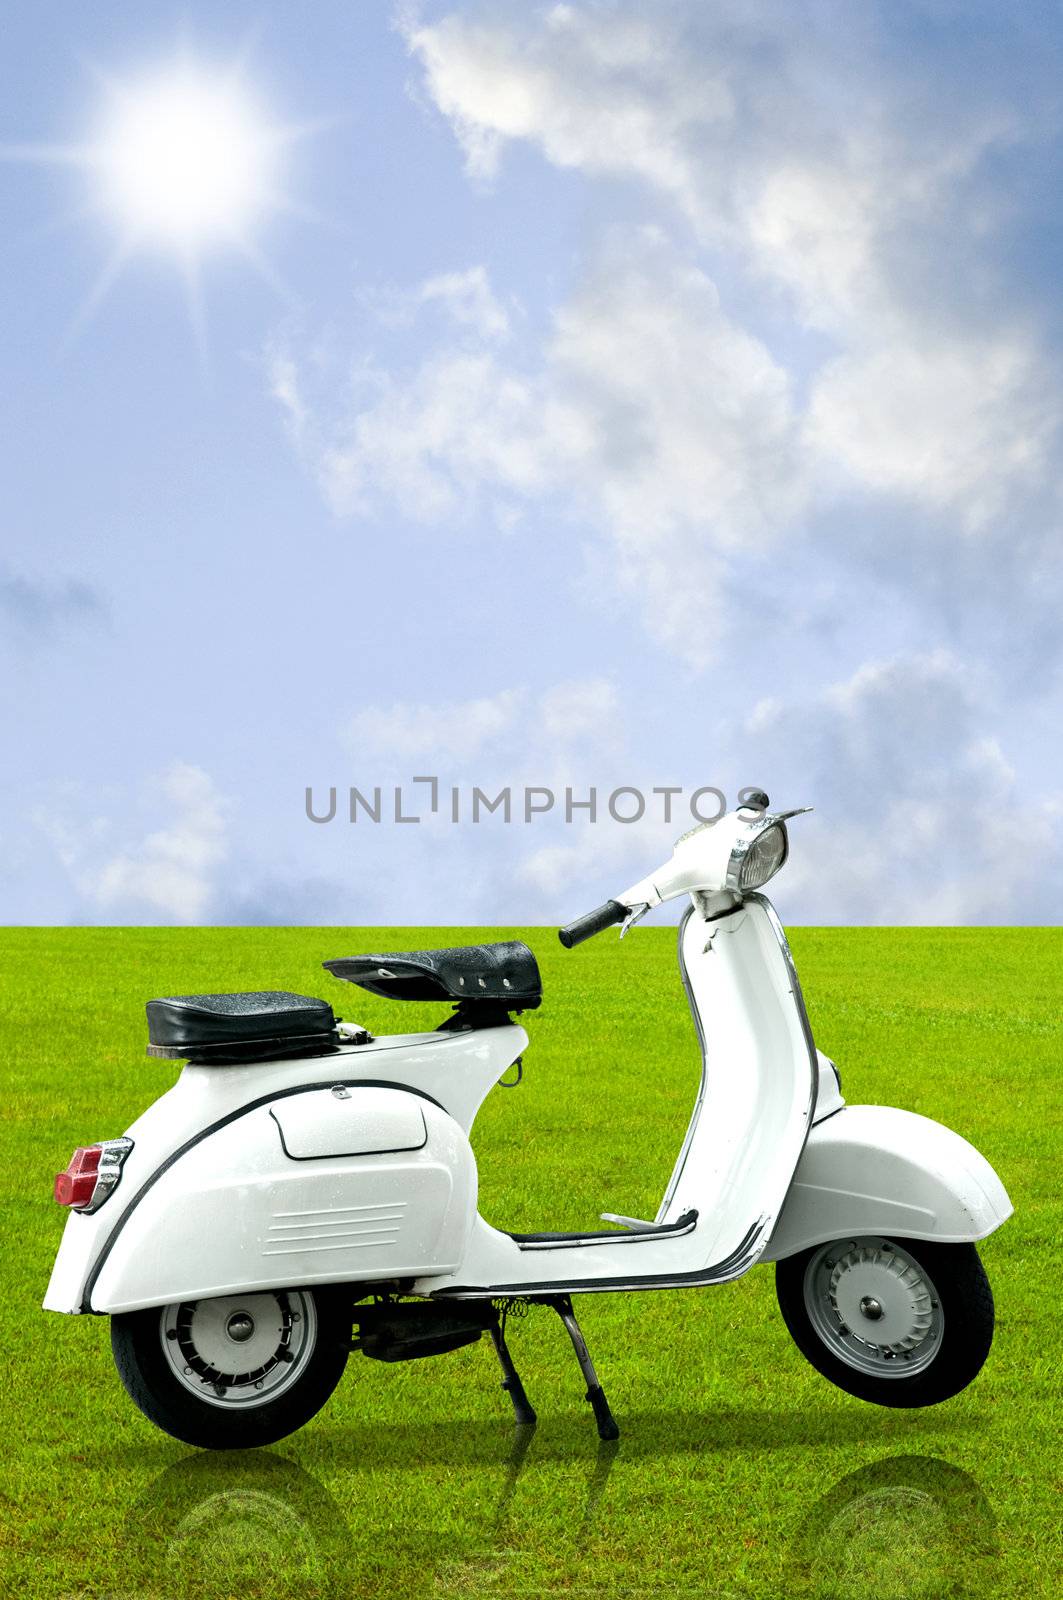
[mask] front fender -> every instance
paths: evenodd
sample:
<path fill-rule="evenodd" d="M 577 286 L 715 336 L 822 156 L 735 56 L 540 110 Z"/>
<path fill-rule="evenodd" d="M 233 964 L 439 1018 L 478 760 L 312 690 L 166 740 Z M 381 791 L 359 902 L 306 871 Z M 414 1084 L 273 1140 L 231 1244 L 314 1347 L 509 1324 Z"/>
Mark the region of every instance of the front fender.
<path fill-rule="evenodd" d="M 945 1243 L 976 1241 L 994 1231 L 1012 1214 L 1012 1203 L 992 1167 L 970 1143 L 943 1125 L 915 1113 L 888 1107 L 849 1105 L 812 1128 L 763 1259 L 776 1260 L 851 1233 L 927 1239 Z"/>

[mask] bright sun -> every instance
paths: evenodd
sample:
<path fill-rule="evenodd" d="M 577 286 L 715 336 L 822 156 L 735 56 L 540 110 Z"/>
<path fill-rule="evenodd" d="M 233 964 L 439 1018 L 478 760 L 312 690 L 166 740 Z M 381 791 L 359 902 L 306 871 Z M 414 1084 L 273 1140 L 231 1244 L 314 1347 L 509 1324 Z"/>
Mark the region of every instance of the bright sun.
<path fill-rule="evenodd" d="M 163 250 L 175 259 L 184 278 L 191 321 L 202 350 L 205 346 L 205 323 L 200 299 L 199 272 L 203 258 L 224 248 L 236 249 L 263 278 L 277 287 L 277 278 L 261 253 L 255 236 L 269 213 L 283 210 L 314 217 L 306 207 L 298 206 L 282 188 L 281 160 L 290 145 L 327 125 L 320 120 L 300 125 L 279 124 L 268 117 L 245 83 L 241 65 L 210 69 L 182 51 L 171 63 L 132 83 L 105 79 L 105 96 L 94 138 L 81 145 L 29 144 L 0 146 L 0 159 L 71 167 L 85 171 L 91 190 L 89 201 L 76 215 L 103 214 L 116 232 L 116 243 L 75 321 L 75 328 L 96 310 L 134 252 Z"/>
<path fill-rule="evenodd" d="M 239 82 L 225 76 L 214 79 L 185 67 L 130 88 L 116 88 L 103 131 L 94 153 L 104 202 L 133 240 L 155 240 L 195 252 L 219 243 L 243 241 L 272 198 L 278 138 Z"/>

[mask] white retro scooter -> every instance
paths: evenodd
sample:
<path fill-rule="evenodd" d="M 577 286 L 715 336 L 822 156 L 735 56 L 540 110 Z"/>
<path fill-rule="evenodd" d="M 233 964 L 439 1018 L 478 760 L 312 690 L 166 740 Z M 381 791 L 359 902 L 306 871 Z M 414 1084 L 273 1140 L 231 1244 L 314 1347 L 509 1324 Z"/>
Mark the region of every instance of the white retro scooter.
<path fill-rule="evenodd" d="M 120 1137 L 78 1150 L 55 1184 L 55 1199 L 71 1210 L 44 1303 L 53 1312 L 110 1314 L 116 1367 L 133 1400 L 157 1426 L 194 1445 L 224 1448 L 265 1444 L 289 1434 L 318 1412 L 338 1382 L 352 1349 L 384 1362 L 427 1357 L 491 1336 L 518 1422 L 536 1420 L 506 1343 L 506 1312 L 529 1303 L 554 1308 L 568 1328 L 602 1438 L 618 1433 L 571 1306 L 573 1293 L 702 1287 L 734 1280 L 760 1261 L 774 1261 L 781 1314 L 803 1355 L 840 1389 L 885 1406 L 929 1406 L 962 1390 L 981 1369 L 993 1337 L 993 1298 L 973 1243 L 1002 1225 L 1013 1208 L 991 1165 L 959 1135 L 924 1117 L 892 1108 L 845 1105 L 835 1065 L 815 1048 L 788 944 L 774 910 L 759 891 L 787 859 L 787 818 L 756 791 L 747 805 L 680 838 L 668 863 L 559 934 L 567 947 L 682 895 L 691 899 L 679 931 L 679 965 L 704 1056 L 700 1091 L 670 1180 L 653 1221 L 602 1213 L 603 1227 L 584 1233 L 513 1234 L 489 1225 L 477 1211 L 477 1168 L 468 1138 L 481 1103 L 529 1044 L 512 1014 L 540 1006 L 541 984 L 533 953 L 519 942 L 326 961 L 328 971 L 380 995 L 456 1002 L 435 1031 L 373 1038 L 319 1000 L 279 993 L 181 997 L 149 1002 L 149 1054 L 186 1061 L 178 1081 Z"/>

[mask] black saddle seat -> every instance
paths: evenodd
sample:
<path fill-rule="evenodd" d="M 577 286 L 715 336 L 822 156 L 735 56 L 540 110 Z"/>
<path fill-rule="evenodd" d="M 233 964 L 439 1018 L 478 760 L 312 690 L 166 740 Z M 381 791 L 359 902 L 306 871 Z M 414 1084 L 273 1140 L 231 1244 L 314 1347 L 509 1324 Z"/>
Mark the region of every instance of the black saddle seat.
<path fill-rule="evenodd" d="M 386 998 L 429 1001 L 490 1002 L 510 1010 L 534 1009 L 541 1004 L 542 988 L 538 965 L 532 952 L 521 940 L 441 949 L 387 954 L 371 954 L 325 961 L 322 965 L 335 976 Z"/>
<path fill-rule="evenodd" d="M 326 1001 L 287 992 L 253 992 L 182 996 L 151 1000 L 146 1004 L 149 1038 L 148 1055 L 166 1059 L 184 1059 L 196 1064 L 225 1064 L 329 1053 L 338 1047 L 336 1023 L 331 1006 Z"/>

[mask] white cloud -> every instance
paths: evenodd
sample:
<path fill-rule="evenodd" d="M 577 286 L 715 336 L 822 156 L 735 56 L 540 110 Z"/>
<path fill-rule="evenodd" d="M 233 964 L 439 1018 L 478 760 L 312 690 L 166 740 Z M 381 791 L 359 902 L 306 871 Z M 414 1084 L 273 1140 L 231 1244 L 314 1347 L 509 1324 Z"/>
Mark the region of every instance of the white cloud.
<path fill-rule="evenodd" d="M 521 692 L 508 689 L 493 696 L 458 702 L 427 704 L 398 703 L 386 708 L 367 708 L 353 717 L 345 733 L 345 742 L 359 757 L 377 755 L 417 764 L 432 774 L 441 763 L 466 761 L 514 730 L 523 699 Z"/>
<path fill-rule="evenodd" d="M 555 5 L 544 12 L 500 7 L 489 19 L 458 13 L 407 28 L 408 47 L 421 64 L 429 94 L 452 125 L 475 172 L 492 176 L 507 142 L 530 141 L 554 164 L 593 176 L 627 175 L 680 207 L 704 241 L 788 303 L 794 320 L 828 332 L 842 349 L 812 380 L 812 417 L 805 444 L 874 493 L 897 491 L 932 507 L 957 506 L 963 527 L 980 527 L 1015 493 L 1046 480 L 1048 441 L 1059 442 L 1059 382 L 1042 357 L 1035 334 L 986 301 L 981 255 L 1001 202 L 976 180 L 983 157 L 1037 131 L 1036 119 L 992 94 L 941 98 L 939 85 L 880 66 L 875 19 L 849 8 L 815 20 L 788 7 L 678 5 L 653 12 L 630 5 Z"/>
<path fill-rule="evenodd" d="M 691 823 L 687 817 L 665 824 L 658 811 L 649 809 L 645 818 L 638 823 L 618 824 L 602 813 L 593 827 L 582 820 L 557 832 L 549 843 L 529 845 L 518 853 L 513 864 L 513 878 L 532 895 L 539 913 L 565 921 L 619 893 L 669 859 L 676 837 Z M 646 784 L 644 792 L 648 794 L 652 785 Z"/>
<path fill-rule="evenodd" d="M 326 399 L 315 419 L 315 468 L 330 504 L 340 514 L 367 515 L 380 496 L 393 498 L 408 515 L 427 521 L 464 518 L 484 496 L 491 504 L 561 498 L 608 541 L 613 582 L 643 607 L 651 631 L 693 662 L 702 662 L 711 654 L 722 553 L 772 538 L 792 517 L 806 494 L 790 380 L 760 341 L 737 326 L 722 310 L 716 287 L 705 273 L 678 258 L 656 229 L 616 237 L 576 295 L 559 311 L 541 363 L 524 370 L 510 364 L 488 343 L 434 349 L 411 373 L 383 376 L 375 371 L 356 388 L 353 405 Z M 279 354 L 274 387 L 301 393 L 290 352 Z"/>
<path fill-rule="evenodd" d="M 280 405 L 288 423 L 293 439 L 297 442 L 301 439 L 307 419 L 307 411 L 302 395 L 297 364 L 291 355 L 275 344 L 267 352 L 267 374 L 269 395 Z"/>
<path fill-rule="evenodd" d="M 871 180 L 837 167 L 805 164 L 779 149 L 779 166 L 764 173 L 756 185 L 743 219 L 742 244 L 759 272 L 791 290 L 803 316 L 812 324 L 833 327 L 865 299 L 874 280 L 874 225 L 876 206 L 882 205 L 882 195 Z"/>
<path fill-rule="evenodd" d="M 826 366 L 813 388 L 807 437 L 812 446 L 872 489 L 908 495 L 943 508 L 955 507 L 971 528 L 983 528 L 1006 508 L 1008 497 L 1020 482 L 1042 483 L 1049 474 L 1063 411 L 1052 372 L 1027 336 L 1002 332 L 959 340 L 932 336 L 918 345 L 887 346 L 842 357 Z"/>
<path fill-rule="evenodd" d="M 417 298 L 421 304 L 441 303 L 457 323 L 467 326 L 484 339 L 502 339 L 509 331 L 509 316 L 492 292 L 485 267 L 481 265 L 462 272 L 443 274 L 427 280 L 421 285 Z"/>
<path fill-rule="evenodd" d="M 535 384 L 505 367 L 492 353 L 447 348 L 427 359 L 410 381 L 370 375 L 346 418 L 323 418 L 324 438 L 316 460 L 326 498 L 339 515 L 366 515 L 381 498 L 392 498 L 414 520 L 433 521 L 460 516 L 484 486 L 538 496 L 552 487 L 553 471 L 550 446 L 559 420 L 553 410 L 543 413 Z M 564 428 L 556 429 L 557 444 L 563 444 Z"/>
<path fill-rule="evenodd" d="M 460 702 L 406 703 L 362 711 L 347 730 L 363 789 L 430 771 L 440 776 L 441 810 L 430 817 L 427 794 L 418 794 L 421 827 L 348 826 L 343 818 L 313 834 L 330 852 L 309 875 L 281 861 L 273 878 L 262 879 L 261 864 L 232 856 L 225 799 L 202 769 L 178 761 L 148 786 L 147 803 L 162 815 L 148 828 L 115 821 L 124 797 L 74 797 L 39 816 L 90 921 L 336 921 L 341 907 L 349 919 L 422 922 L 561 920 L 619 890 L 664 858 L 688 821 L 683 799 L 668 823 L 652 787 L 665 781 L 700 782 L 762 779 L 777 805 L 814 803 L 815 814 L 792 823 L 792 856 L 774 889 L 787 922 L 882 924 L 1053 921 L 1063 889 L 1063 796 L 1047 792 L 1030 798 L 1009 759 L 1010 727 L 976 668 L 944 650 L 872 661 L 818 690 L 783 689 L 715 742 L 714 769 L 665 774 L 648 766 L 614 681 L 593 677 Z M 493 796 L 506 784 L 514 794 L 512 823 L 490 816 L 471 826 L 468 801 L 472 781 Z M 635 785 L 649 798 L 645 820 L 626 825 L 609 819 L 605 797 L 618 785 Z M 556 796 L 553 812 L 528 827 L 520 817 L 523 786 L 546 785 Z M 598 788 L 598 820 L 564 818 L 564 790 L 581 799 Z M 450 824 L 449 784 L 464 773 L 462 823 Z"/>
<path fill-rule="evenodd" d="M 536 140 L 555 164 L 603 173 L 634 172 L 683 196 L 690 182 L 685 142 L 689 131 L 732 118 L 732 95 L 721 73 L 681 60 L 668 18 L 659 12 L 651 21 L 629 7 L 588 12 L 576 6 L 556 5 L 535 13 L 531 27 L 516 12 L 485 22 L 453 14 L 430 26 L 416 25 L 407 32 L 408 44 L 423 66 L 429 94 L 455 127 L 472 173 L 479 178 L 493 177 L 505 142 L 519 139 Z"/>
<path fill-rule="evenodd" d="M 989 712 L 985 688 L 970 667 L 944 651 L 864 664 L 855 674 L 808 696 L 795 695 L 759 706 L 745 752 L 767 776 L 773 799 L 816 804 L 816 816 L 793 823 L 793 850 L 780 891 L 796 921 L 895 924 L 1054 920 L 1063 876 L 1063 795 L 1026 799 L 1003 747 L 1007 720 Z"/>
<path fill-rule="evenodd" d="M 148 804 L 169 814 L 163 826 L 145 833 L 135 844 L 115 848 L 113 823 L 103 815 L 71 822 L 67 808 L 38 811 L 35 821 L 49 835 L 74 886 L 93 913 L 104 913 L 109 921 L 152 919 L 182 923 L 209 921 L 217 892 L 216 871 L 228 854 L 226 804 L 210 777 L 200 768 L 178 760 L 148 784 Z"/>
<path fill-rule="evenodd" d="M 522 688 L 506 688 L 489 697 L 429 703 L 399 702 L 386 707 L 368 707 L 356 714 L 344 729 L 344 742 L 356 755 L 380 757 L 390 762 L 428 764 L 429 771 L 451 762 L 464 762 L 481 754 L 491 760 L 508 759 L 517 748 L 539 761 L 540 780 L 547 767 L 552 771 L 560 754 L 567 757 L 574 745 L 593 751 L 613 744 L 618 715 L 618 698 L 614 684 L 604 677 L 563 681 L 535 695 Z"/>
<path fill-rule="evenodd" d="M 563 742 L 597 737 L 609 739 L 618 714 L 618 698 L 614 684 L 603 678 L 561 684 L 543 694 L 539 705 L 538 724 L 547 739 Z"/>
<path fill-rule="evenodd" d="M 367 359 L 362 335 L 348 364 L 314 389 L 314 358 L 289 345 L 274 350 L 272 387 L 329 504 L 339 516 L 377 517 L 390 502 L 412 521 L 456 531 L 486 520 L 504 532 L 539 515 L 573 520 L 590 538 L 584 554 L 607 603 L 619 597 L 660 643 L 697 668 L 718 654 L 730 620 L 724 596 L 755 593 L 773 551 L 804 546 L 810 575 L 816 559 L 866 561 L 866 505 L 921 516 L 922 557 L 913 573 L 908 540 L 870 552 L 876 572 L 900 567 L 911 597 L 939 605 L 939 575 L 962 543 L 965 563 L 996 569 L 1020 519 L 1027 547 L 1055 548 L 1063 398 L 1033 322 L 996 294 L 983 256 L 1001 206 L 979 163 L 1022 134 L 1022 113 L 986 98 L 949 99 L 947 116 L 927 86 L 876 68 L 875 19 L 844 10 L 809 27 L 787 7 L 613 5 L 461 12 L 406 29 L 431 99 L 450 121 L 478 178 L 492 177 L 508 142 L 531 142 L 557 167 L 639 181 L 653 225 L 609 230 L 566 300 L 556 306 L 537 352 L 508 335 L 511 313 L 479 264 L 393 294 L 393 318 L 444 316 L 419 330 L 419 358 Z M 692 227 L 680 245 L 664 231 L 678 207 Z M 831 513 L 840 501 L 861 519 L 847 536 Z"/>
<path fill-rule="evenodd" d="M 359 919 L 399 921 L 516 921 L 567 916 L 585 899 L 638 876 L 637 867 L 664 857 L 684 822 L 661 824 L 660 801 L 651 801 L 646 822 L 630 825 L 613 821 L 606 804 L 614 786 L 637 785 L 648 794 L 653 780 L 629 749 L 630 728 L 614 682 L 601 676 L 561 681 L 536 690 L 512 687 L 485 701 L 399 704 L 360 712 L 349 748 L 360 757 L 352 780 L 366 793 L 379 782 L 386 794 L 391 783 L 403 785 L 404 813 L 422 818 L 414 827 L 357 823 L 346 832 L 357 858 Z M 472 822 L 472 787 L 492 801 L 509 789 L 509 822 L 503 808 L 489 813 L 480 801 L 479 822 Z M 545 805 L 544 789 L 552 794 L 553 804 L 528 824 L 524 814 L 525 789 L 536 789 L 535 806 Z M 438 810 L 431 814 L 429 790 L 409 782 L 416 775 L 438 777 Z M 597 790 L 597 820 L 592 826 L 585 804 L 593 785 Z M 453 823 L 452 787 L 457 783 L 459 823 Z M 576 805 L 566 821 L 566 790 Z"/>
<path fill-rule="evenodd" d="M 428 94 L 451 123 L 475 174 L 492 178 L 506 143 L 532 142 L 552 164 L 593 175 L 634 177 L 676 202 L 706 240 L 741 250 L 755 269 L 789 289 L 812 322 L 834 324 L 868 303 L 897 297 L 887 255 L 899 228 L 931 220 L 986 150 L 1016 138 L 1018 116 L 972 98 L 942 118 L 932 93 L 916 78 L 897 79 L 878 62 L 874 20 L 846 8 L 828 29 L 788 5 L 678 4 L 653 11 L 631 4 L 497 7 L 489 19 L 462 11 L 405 29 L 408 46 L 421 65 Z M 960 219 L 973 228 L 985 221 L 980 212 Z"/>
<path fill-rule="evenodd" d="M 484 341 L 506 340 L 511 330 L 510 313 L 494 293 L 485 267 L 481 264 L 467 268 L 438 274 L 411 288 L 402 288 L 395 285 L 362 290 L 357 297 L 369 318 L 388 328 L 408 328 L 425 308 L 439 313 L 441 321 L 446 321 Z"/>
<path fill-rule="evenodd" d="M 406 33 L 431 99 L 452 125 L 476 183 L 505 182 L 504 149 L 518 140 L 597 186 L 586 211 L 602 228 L 573 284 L 540 325 L 481 266 L 445 274 L 394 297 L 415 337 L 366 359 L 364 338 L 323 385 L 312 354 L 286 346 L 278 397 L 299 422 L 305 458 L 338 515 L 376 518 L 387 505 L 451 537 L 487 519 L 534 539 L 537 522 L 567 518 L 583 538 L 611 620 L 637 609 L 651 634 L 688 661 L 702 666 L 731 629 L 754 643 L 759 684 L 781 685 L 727 742 L 715 716 L 712 778 L 764 779 L 776 799 L 816 802 L 817 815 L 794 824 L 794 855 L 779 888 L 798 920 L 957 921 L 1057 914 L 1059 883 L 1058 802 L 1025 805 L 1011 761 L 1029 753 L 1029 732 L 1014 728 L 1052 677 L 1045 669 L 1002 709 L 1001 677 L 1021 678 L 1034 652 L 1014 624 L 1036 597 L 1046 650 L 1056 665 L 1061 398 L 1057 362 L 1030 304 L 1033 274 L 1012 274 L 999 225 L 1024 203 L 999 175 L 1014 141 L 1037 137 L 1037 120 L 1008 85 L 980 90 L 932 48 L 898 65 L 906 28 L 875 8 L 683 3 L 650 9 L 633 3 L 471 7 Z M 398 707 L 401 749 L 458 750 L 470 736 L 478 764 L 516 781 L 655 780 L 623 766 L 629 742 L 611 682 L 522 696 L 510 715 L 469 736 L 457 707 Z M 479 832 L 448 848 L 449 886 L 470 916 L 496 913 L 517 884 L 543 909 L 628 880 L 662 842 L 639 828 L 536 828 L 520 846 Z M 720 661 L 718 705 L 741 699 L 740 650 Z M 911 640 L 958 639 L 957 653 L 911 654 Z M 1021 808 L 1024 844 L 1016 856 L 1014 818 Z"/>

